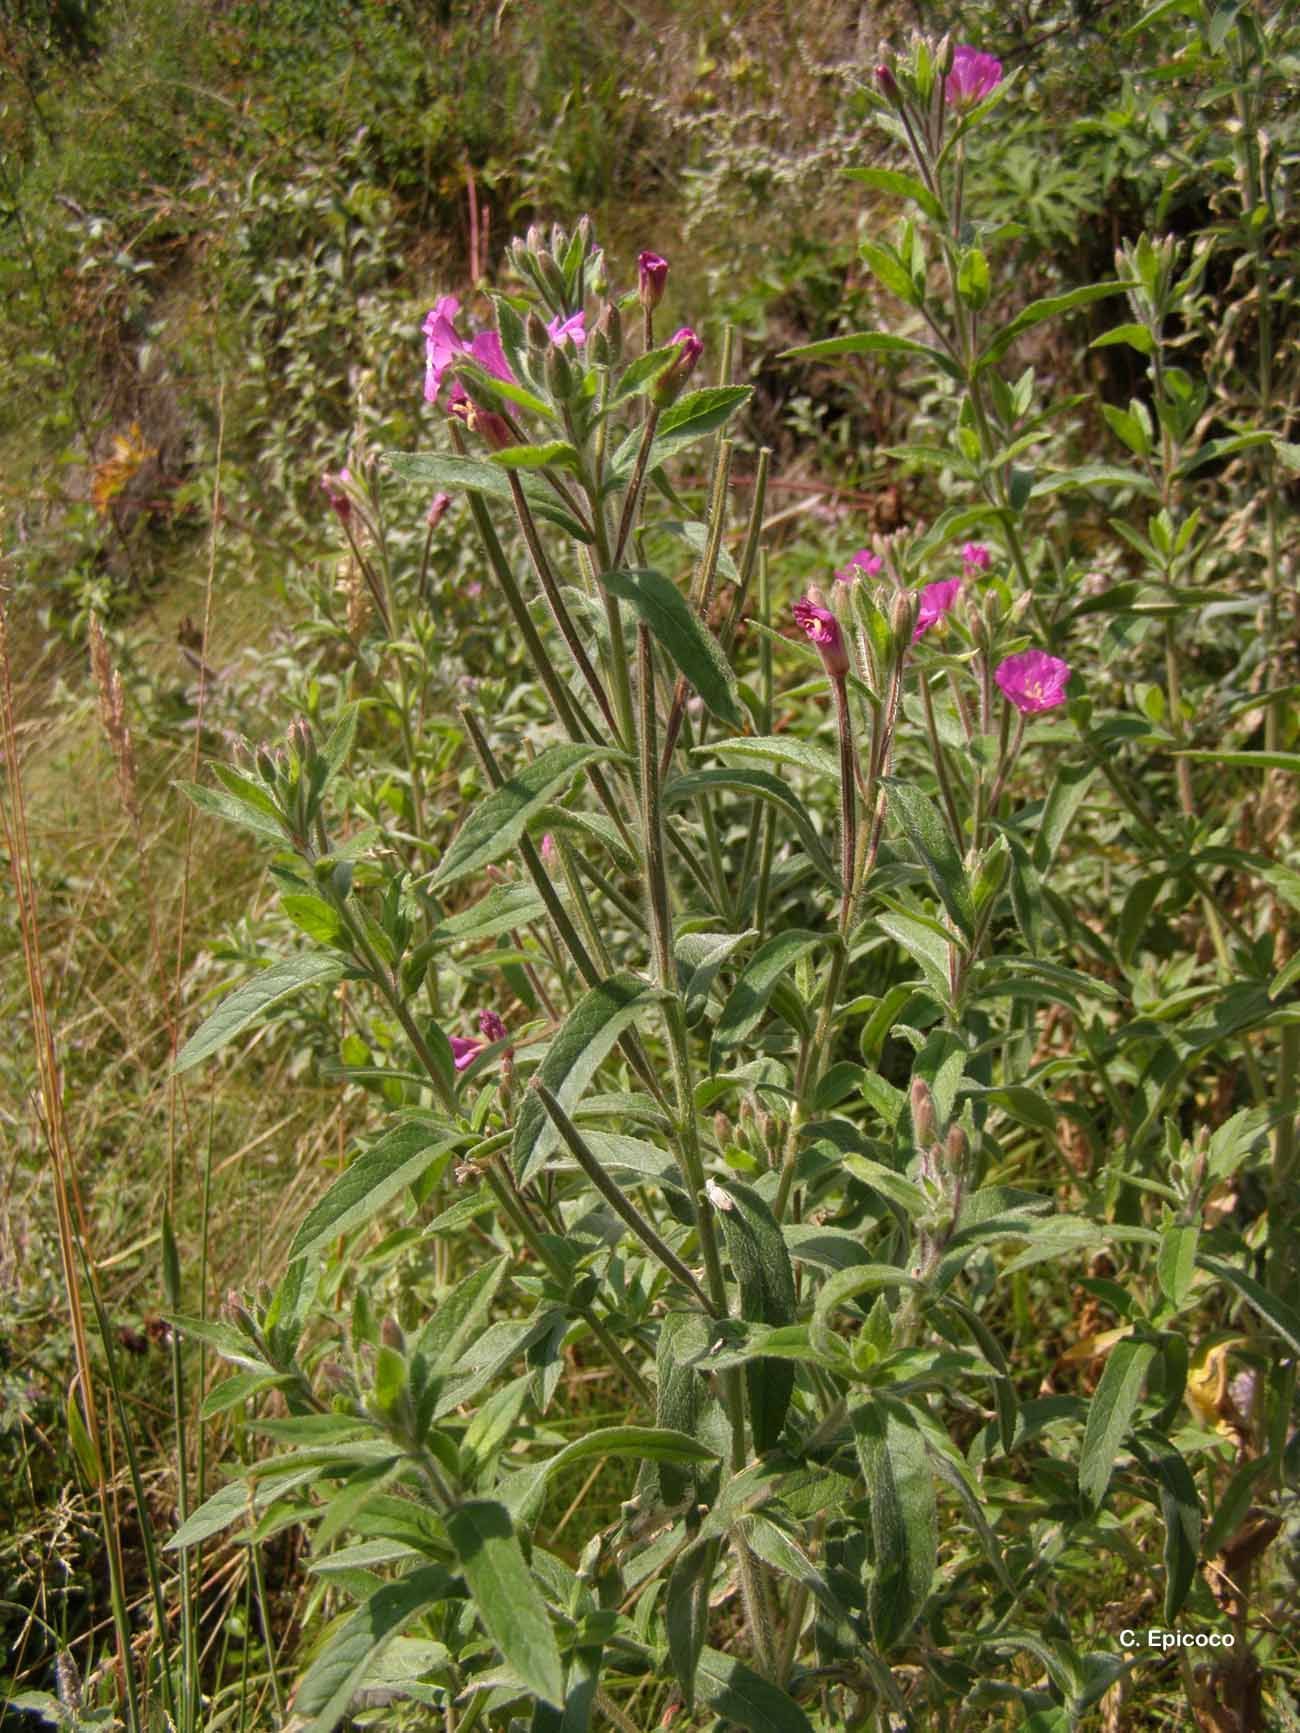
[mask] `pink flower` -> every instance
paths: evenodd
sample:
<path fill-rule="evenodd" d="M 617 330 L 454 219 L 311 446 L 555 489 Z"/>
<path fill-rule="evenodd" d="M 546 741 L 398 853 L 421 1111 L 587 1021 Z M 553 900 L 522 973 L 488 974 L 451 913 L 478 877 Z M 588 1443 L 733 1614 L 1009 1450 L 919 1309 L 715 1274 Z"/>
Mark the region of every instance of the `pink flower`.
<path fill-rule="evenodd" d="M 438 492 L 433 498 L 426 516 L 426 523 L 430 530 L 436 529 L 450 507 L 452 503 L 451 496 L 445 492 Z"/>
<path fill-rule="evenodd" d="M 483 1049 L 483 1043 L 466 1037 L 450 1036 L 449 1040 L 456 1072 L 464 1071 Z"/>
<path fill-rule="evenodd" d="M 638 256 L 638 284 L 640 300 L 643 306 L 652 311 L 659 303 L 663 295 L 669 270 L 668 261 L 651 251 L 641 251 Z"/>
<path fill-rule="evenodd" d="M 995 680 L 1006 697 L 1023 714 L 1036 714 L 1056 707 L 1065 701 L 1065 690 L 1071 671 L 1067 663 L 1038 649 L 1031 649 L 1006 658 L 995 670 Z"/>
<path fill-rule="evenodd" d="M 836 581 L 843 583 L 851 583 L 860 576 L 872 577 L 878 574 L 883 566 L 883 558 L 866 548 L 861 548 L 851 556 L 845 566 L 835 570 L 834 575 Z"/>
<path fill-rule="evenodd" d="M 952 66 L 945 85 L 945 95 L 949 105 L 962 107 L 971 106 L 983 100 L 1001 81 L 1003 74 L 1002 63 L 995 57 L 977 50 L 969 45 L 962 44 L 956 47 Z"/>
<path fill-rule="evenodd" d="M 540 855 L 543 862 L 549 864 L 554 860 L 557 851 L 553 834 L 548 832 L 543 835 L 540 848 Z"/>
<path fill-rule="evenodd" d="M 984 544 L 967 542 L 960 550 L 965 575 L 970 578 L 977 573 L 988 569 L 991 559 L 990 549 Z"/>
<path fill-rule="evenodd" d="M 499 335 L 495 330 L 482 331 L 469 341 L 460 336 L 453 325 L 461 307 L 456 297 L 448 295 L 440 298 L 424 320 L 422 331 L 426 339 L 426 372 L 424 390 L 425 401 L 436 404 L 445 372 L 463 355 L 475 361 L 492 375 L 507 382 L 515 383 L 515 378 L 504 355 Z"/>
<path fill-rule="evenodd" d="M 820 592 L 814 588 L 804 597 L 794 603 L 793 612 L 795 622 L 818 649 L 827 672 L 833 679 L 842 680 L 848 673 L 849 663 L 841 629 L 835 616 L 824 604 Z"/>
<path fill-rule="evenodd" d="M 553 344 L 559 346 L 570 340 L 576 347 L 584 346 L 586 339 L 584 311 L 580 310 L 566 320 L 562 315 L 557 315 L 547 326 L 547 332 Z"/>
<path fill-rule="evenodd" d="M 478 1014 L 479 1029 L 486 1041 L 493 1043 L 506 1039 L 508 1033 L 503 1020 L 495 1010 L 484 1008 Z"/>
<path fill-rule="evenodd" d="M 920 603 L 913 635 L 913 643 L 917 640 L 934 624 L 943 618 L 954 605 L 961 591 L 962 582 L 959 578 L 927 585 L 920 593 Z"/>

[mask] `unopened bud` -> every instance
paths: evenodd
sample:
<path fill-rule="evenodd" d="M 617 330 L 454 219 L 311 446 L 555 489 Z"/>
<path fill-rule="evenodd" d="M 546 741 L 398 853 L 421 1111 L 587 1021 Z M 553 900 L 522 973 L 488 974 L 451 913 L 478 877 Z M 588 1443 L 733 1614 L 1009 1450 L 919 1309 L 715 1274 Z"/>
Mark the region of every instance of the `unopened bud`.
<path fill-rule="evenodd" d="M 912 1080 L 910 1091 L 911 1116 L 915 1143 L 921 1147 L 927 1147 L 933 1142 L 936 1130 L 936 1116 L 932 1094 L 924 1079 L 916 1075 Z"/>
<path fill-rule="evenodd" d="M 944 1159 L 949 1170 L 954 1173 L 960 1172 L 964 1166 L 967 1153 L 967 1141 L 964 1131 L 960 1125 L 955 1124 L 949 1127 L 944 1146 Z"/>
<path fill-rule="evenodd" d="M 383 1345 L 400 1353 L 405 1350 L 405 1336 L 396 1319 L 391 1316 L 386 1316 L 381 1323 L 380 1334 L 380 1339 Z"/>
<path fill-rule="evenodd" d="M 638 292 L 642 307 L 652 312 L 662 300 L 670 267 L 668 261 L 652 251 L 642 251 L 638 256 Z"/>
<path fill-rule="evenodd" d="M 274 759 L 267 747 L 263 744 L 258 746 L 255 756 L 255 761 L 258 772 L 262 779 L 268 786 L 273 787 L 276 781 L 276 767 Z"/>
<path fill-rule="evenodd" d="M 435 530 L 452 504 L 451 496 L 444 492 L 439 492 L 434 496 L 426 515 L 427 527 L 431 530 Z"/>
<path fill-rule="evenodd" d="M 719 1109 L 714 1116 L 714 1135 L 719 1145 L 724 1147 L 731 1141 L 734 1128 L 727 1115 Z"/>
<path fill-rule="evenodd" d="M 685 386 L 703 351 L 703 342 L 691 327 L 683 327 L 676 332 L 670 341 L 677 346 L 677 354 L 659 374 L 650 388 L 650 400 L 659 409 L 669 407 L 677 398 Z"/>
<path fill-rule="evenodd" d="M 314 737 L 308 721 L 302 717 L 297 717 L 290 726 L 288 737 L 290 746 L 300 759 L 306 761 L 314 755 Z"/>
<path fill-rule="evenodd" d="M 525 325 L 526 342 L 531 355 L 540 358 L 551 348 L 551 341 L 546 324 L 535 309 L 529 312 Z"/>
<path fill-rule="evenodd" d="M 901 107 L 901 93 L 892 69 L 886 64 L 882 63 L 875 68 L 875 80 L 878 90 L 893 107 Z"/>
<path fill-rule="evenodd" d="M 890 613 L 890 625 L 896 656 L 904 654 L 913 641 L 919 604 L 919 596 L 916 591 L 900 591 L 894 595 Z"/>
<path fill-rule="evenodd" d="M 556 402 L 564 402 L 571 396 L 573 389 L 573 371 L 560 344 L 550 343 L 545 357 L 544 370 L 547 389 Z"/>
<path fill-rule="evenodd" d="M 545 294 L 555 308 L 562 309 L 566 298 L 566 287 L 563 273 L 555 259 L 548 253 L 543 252 L 537 257 L 537 276 Z"/>

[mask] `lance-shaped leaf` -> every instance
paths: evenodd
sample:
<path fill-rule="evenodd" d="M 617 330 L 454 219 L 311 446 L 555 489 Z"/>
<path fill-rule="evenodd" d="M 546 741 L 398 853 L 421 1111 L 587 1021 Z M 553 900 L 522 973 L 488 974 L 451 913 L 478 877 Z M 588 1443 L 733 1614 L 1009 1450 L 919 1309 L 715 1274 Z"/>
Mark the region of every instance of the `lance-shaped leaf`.
<path fill-rule="evenodd" d="M 869 1500 L 874 1570 L 869 1593 L 869 1612 L 876 1645 L 884 1652 L 902 1639 L 914 1624 L 929 1594 L 937 1559 L 938 1531 L 933 1477 L 921 1430 L 908 1408 L 898 1400 L 882 1397 L 853 1411 L 851 1419 Z"/>
<path fill-rule="evenodd" d="M 962 383 L 963 376 L 960 366 L 941 350 L 915 340 L 883 332 L 853 334 L 819 341 L 784 352 L 781 358 L 817 360 L 833 358 L 845 354 L 898 354 L 923 358 L 957 381 Z"/>
<path fill-rule="evenodd" d="M 728 769 L 697 770 L 674 778 L 664 786 L 661 797 L 665 806 L 677 806 L 697 795 L 715 790 L 730 790 L 739 794 L 754 796 L 771 805 L 792 823 L 809 858 L 826 881 L 835 889 L 839 889 L 838 873 L 813 822 L 807 808 L 780 779 L 768 772 L 755 769 Z"/>
<path fill-rule="evenodd" d="M 294 1724 L 304 1733 L 331 1733 L 347 1715 L 352 1698 L 382 1653 L 403 1628 L 428 1607 L 448 1598 L 455 1590 L 455 1578 L 443 1566 L 424 1566 L 375 1590 L 359 1609 L 337 1630 L 311 1664 L 298 1687 L 294 1700 Z"/>
<path fill-rule="evenodd" d="M 796 929 L 792 929 L 774 936 L 758 948 L 743 970 L 725 1004 L 714 1034 L 714 1046 L 720 1050 L 742 1044 L 760 1021 L 777 984 L 799 959 L 823 941 L 822 935 Z"/>
<path fill-rule="evenodd" d="M 1059 295 L 1043 298 L 1029 304 L 993 337 L 979 356 L 977 365 L 981 370 L 999 360 L 1021 334 L 1041 323 L 1135 286 L 1129 281 L 1114 281 L 1106 283 L 1086 285 Z"/>
<path fill-rule="evenodd" d="M 693 750 L 694 754 L 707 753 L 745 762 L 778 762 L 809 771 L 838 783 L 840 774 L 840 764 L 838 754 L 823 746 L 791 736 L 762 736 L 719 741 Z M 861 586 L 855 586 L 855 595 L 861 592 Z"/>
<path fill-rule="evenodd" d="M 569 1114 L 586 1087 L 625 1029 L 660 999 L 660 990 L 629 974 L 617 975 L 591 989 L 575 1006 L 551 1042 L 537 1075 Z M 536 1093 L 529 1090 L 521 1103 L 513 1143 L 513 1159 L 520 1185 L 529 1181 L 560 1142 L 559 1134 Z"/>
<path fill-rule="evenodd" d="M 648 460 L 649 467 L 652 471 L 680 450 L 722 426 L 752 394 L 752 388 L 745 386 L 705 387 L 684 395 L 670 408 L 663 412 L 658 421 Z M 638 427 L 620 444 L 610 463 L 611 472 L 616 478 L 628 474 L 632 468 L 643 436 Z"/>
<path fill-rule="evenodd" d="M 263 1020 L 272 1008 L 312 984 L 336 980 L 342 972 L 343 964 L 337 959 L 308 953 L 289 958 L 264 970 L 221 1002 L 184 1046 L 175 1063 L 174 1072 L 178 1074 L 190 1069 L 219 1050 L 238 1035 Z"/>
<path fill-rule="evenodd" d="M 492 498 L 512 507 L 513 501 L 507 472 L 490 461 L 435 453 L 420 454 L 388 452 L 383 454 L 384 463 L 401 479 L 430 490 L 442 490 L 454 494 L 468 492 Z M 590 532 L 559 504 L 544 482 L 538 478 L 526 477 L 522 483 L 525 496 L 533 513 L 585 543 L 591 540 Z"/>
<path fill-rule="evenodd" d="M 716 639 L 673 582 L 657 570 L 644 568 L 604 573 L 600 582 L 614 595 L 631 604 L 675 666 L 714 714 L 734 727 L 741 727 L 742 717 L 736 693 L 736 678 Z"/>
<path fill-rule="evenodd" d="M 716 1461 L 716 1453 L 699 1440 L 674 1429 L 638 1426 L 623 1426 L 600 1429 L 578 1438 L 543 1462 L 510 1477 L 498 1489 L 509 1508 L 520 1522 L 526 1521 L 535 1513 L 548 1481 L 556 1474 L 575 1463 L 591 1458 L 614 1456 L 640 1460 L 667 1461 L 690 1465 Z"/>
<path fill-rule="evenodd" d="M 614 756 L 614 749 L 566 742 L 549 747 L 476 806 L 458 832 L 430 883 L 438 891 L 500 859 L 515 846 L 531 818 L 567 787 L 578 770 L 596 760 Z"/>
<path fill-rule="evenodd" d="M 1128 1339 L 1119 1342 L 1111 1353 L 1090 1402 L 1079 1464 L 1079 1489 L 1084 1498 L 1095 1507 L 1102 1503 L 1114 1463 L 1140 1401 L 1145 1376 L 1157 1350 L 1151 1343 Z"/>
<path fill-rule="evenodd" d="M 531 1692 L 544 1701 L 558 1707 L 564 1702 L 564 1671 L 544 1600 L 525 1560 L 508 1511 L 500 1502 L 472 1499 L 451 1512 L 445 1519 L 447 1533 L 483 1624 L 494 1643 Z"/>
<path fill-rule="evenodd" d="M 969 889 L 961 860 L 951 836 L 937 809 L 924 793 L 913 785 L 896 778 L 883 778 L 891 806 L 923 864 L 938 896 L 955 924 L 969 937 L 973 932 L 973 919 Z"/>
<path fill-rule="evenodd" d="M 750 1733 L 813 1733 L 812 1724 L 794 1699 L 735 1658 L 705 1646 L 700 1656 L 695 1676 L 696 1695 L 709 1709 Z"/>
<path fill-rule="evenodd" d="M 406 1187 L 414 1183 L 465 1138 L 442 1127 L 410 1121 L 396 1126 L 350 1164 L 311 1210 L 300 1225 L 289 1254 L 291 1260 L 312 1255 L 327 1239 L 349 1232 L 370 1219 Z"/>
<path fill-rule="evenodd" d="M 1194 1580 L 1199 1561 L 1202 1518 L 1199 1497 L 1194 1479 L 1183 1458 L 1176 1450 L 1161 1450 L 1151 1465 L 1156 1480 L 1165 1533 L 1162 1553 L 1166 1576 L 1163 1613 L 1166 1624 L 1171 1626 L 1181 1610 Z"/>
<path fill-rule="evenodd" d="M 1257 1314 L 1285 1340 L 1293 1353 L 1300 1354 L 1300 1316 L 1290 1305 L 1271 1293 L 1245 1272 L 1222 1260 L 1199 1253 L 1196 1260 L 1200 1267 L 1237 1290 Z"/>
<path fill-rule="evenodd" d="M 743 1320 L 777 1326 L 795 1322 L 796 1292 L 790 1255 L 779 1226 L 766 1202 L 751 1187 L 730 1179 L 714 1193 L 729 1256 L 740 1293 Z M 754 1445 L 759 1453 L 777 1446 L 793 1390 L 795 1374 L 793 1362 L 773 1358 L 751 1361 L 745 1367 Z"/>

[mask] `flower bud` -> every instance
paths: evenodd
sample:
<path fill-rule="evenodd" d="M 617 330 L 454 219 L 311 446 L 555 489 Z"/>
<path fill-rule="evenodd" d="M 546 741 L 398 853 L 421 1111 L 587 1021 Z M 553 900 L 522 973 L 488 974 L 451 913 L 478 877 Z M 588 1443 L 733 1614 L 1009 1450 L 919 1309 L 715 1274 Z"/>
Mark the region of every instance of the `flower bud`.
<path fill-rule="evenodd" d="M 445 492 L 439 492 L 434 496 L 426 515 L 427 527 L 431 530 L 435 530 L 452 504 L 451 496 Z"/>
<path fill-rule="evenodd" d="M 825 605 L 825 598 L 817 587 L 811 586 L 805 596 L 794 604 L 793 612 L 795 621 L 818 650 L 827 674 L 834 680 L 842 682 L 849 672 L 849 658 L 842 631 L 836 616 Z"/>
<path fill-rule="evenodd" d="M 703 350 L 703 342 L 691 327 L 683 327 L 676 332 L 670 341 L 677 346 L 677 354 L 658 375 L 650 389 L 651 402 L 659 409 L 667 408 L 677 399 L 695 367 Z"/>
<path fill-rule="evenodd" d="M 645 250 L 638 254 L 638 291 L 641 304 L 646 311 L 653 312 L 662 300 L 670 267 L 668 261 L 652 251 Z"/>
<path fill-rule="evenodd" d="M 964 1166 L 967 1154 L 967 1141 L 963 1128 L 959 1125 L 955 1124 L 949 1127 L 944 1146 L 944 1161 L 951 1173 L 960 1173 Z"/>
<path fill-rule="evenodd" d="M 263 781 L 270 787 L 274 787 L 276 783 L 276 765 L 271 753 L 265 745 L 261 744 L 257 747 L 255 757 L 256 768 Z"/>
<path fill-rule="evenodd" d="M 919 597 L 916 592 L 900 591 L 895 594 L 891 607 L 890 624 L 896 657 L 903 655 L 914 639 L 919 607 Z"/>
<path fill-rule="evenodd" d="M 920 1148 L 928 1147 L 934 1140 L 936 1129 L 936 1114 L 932 1095 L 923 1077 L 913 1076 L 910 1089 L 910 1102 L 914 1141 Z"/>
<path fill-rule="evenodd" d="M 878 90 L 891 105 L 897 108 L 901 107 L 902 99 L 899 87 L 893 72 L 888 64 L 882 63 L 876 66 L 874 76 Z"/>
<path fill-rule="evenodd" d="M 547 389 L 553 399 L 558 403 L 566 402 L 572 394 L 574 386 L 573 370 L 560 344 L 551 343 L 545 357 L 544 372 Z"/>
<path fill-rule="evenodd" d="M 593 335 L 604 339 L 608 349 L 608 361 L 603 365 L 616 365 L 621 361 L 623 349 L 623 332 L 621 315 L 616 304 L 611 301 L 605 304 L 595 324 Z"/>
<path fill-rule="evenodd" d="M 546 324 L 535 310 L 530 310 L 525 323 L 525 332 L 530 358 L 541 359 L 550 348 L 551 343 Z"/>
<path fill-rule="evenodd" d="M 555 259 L 548 253 L 543 252 L 537 257 L 537 273 L 538 279 L 549 301 L 557 308 L 562 308 L 566 297 L 566 287 L 563 273 Z"/>
<path fill-rule="evenodd" d="M 405 1336 L 396 1319 L 391 1316 L 386 1316 L 381 1323 L 380 1334 L 380 1339 L 383 1345 L 400 1353 L 405 1350 Z"/>

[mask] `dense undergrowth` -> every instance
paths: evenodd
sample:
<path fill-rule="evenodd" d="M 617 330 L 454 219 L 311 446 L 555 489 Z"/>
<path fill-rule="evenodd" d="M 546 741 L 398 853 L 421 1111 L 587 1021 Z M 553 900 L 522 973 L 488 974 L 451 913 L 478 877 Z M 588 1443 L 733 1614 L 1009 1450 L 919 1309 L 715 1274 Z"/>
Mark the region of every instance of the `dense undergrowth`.
<path fill-rule="evenodd" d="M 1270 6 L 948 8 L 463 6 L 307 0 L 21 0 L 0 23 L 7 858 L 14 892 L 0 987 L 0 1467 L 13 1494 L 0 1542 L 6 1713 L 71 1726 L 765 1727 L 1275 1728 L 1297 1723 L 1296 1166 L 1296 609 L 1295 24 Z M 1001 56 L 957 86 L 911 43 L 915 24 Z M 1150 1627 L 1233 1636 L 1231 1649 L 1128 1650 Z M 447 293 L 464 306 L 430 337 L 438 401 L 421 397 L 421 319 Z"/>

